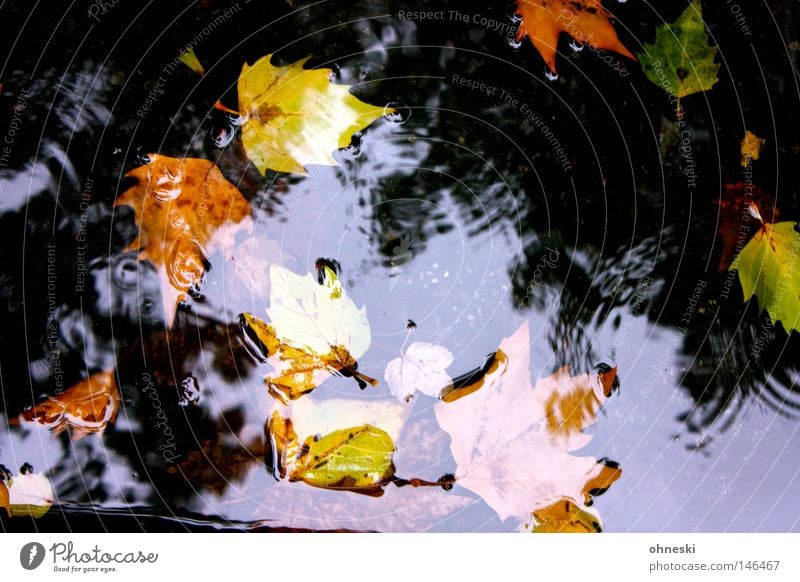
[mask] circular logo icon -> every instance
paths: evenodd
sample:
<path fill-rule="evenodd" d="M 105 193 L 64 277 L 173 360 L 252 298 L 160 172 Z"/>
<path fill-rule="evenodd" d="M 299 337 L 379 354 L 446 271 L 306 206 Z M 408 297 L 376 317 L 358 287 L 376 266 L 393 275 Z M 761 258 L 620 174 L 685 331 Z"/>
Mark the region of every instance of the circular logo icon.
<path fill-rule="evenodd" d="M 45 557 L 46 552 L 44 546 L 37 542 L 30 542 L 23 546 L 20 552 L 20 562 L 23 568 L 27 570 L 33 570 L 41 565 Z"/>

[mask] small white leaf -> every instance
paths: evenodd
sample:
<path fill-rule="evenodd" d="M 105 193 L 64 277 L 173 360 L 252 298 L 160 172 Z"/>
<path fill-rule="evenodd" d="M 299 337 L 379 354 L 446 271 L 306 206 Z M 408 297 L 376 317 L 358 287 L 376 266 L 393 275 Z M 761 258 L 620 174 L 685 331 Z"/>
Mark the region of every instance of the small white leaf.
<path fill-rule="evenodd" d="M 402 402 L 410 399 L 416 391 L 429 396 L 438 397 L 442 390 L 452 382 L 450 377 L 445 370 L 453 362 L 453 356 L 449 350 L 439 345 L 421 342 L 416 342 L 411 345 L 402 356 L 391 361 L 387 366 L 385 372 L 385 378 L 389 385 L 391 393 Z"/>

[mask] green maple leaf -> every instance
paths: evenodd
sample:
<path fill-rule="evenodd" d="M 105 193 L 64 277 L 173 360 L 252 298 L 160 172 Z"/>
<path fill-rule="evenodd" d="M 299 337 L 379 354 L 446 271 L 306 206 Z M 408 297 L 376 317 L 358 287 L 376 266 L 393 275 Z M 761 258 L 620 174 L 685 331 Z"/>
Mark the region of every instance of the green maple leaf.
<path fill-rule="evenodd" d="M 780 222 L 775 224 L 765 223 L 742 250 L 731 266 L 731 270 L 737 270 L 746 301 L 756 294 L 761 309 L 767 311 L 773 323 L 781 322 L 788 334 L 793 330 L 800 332 L 800 236 L 795 229 L 796 222 Z"/>
<path fill-rule="evenodd" d="M 703 19 L 700 0 L 694 0 L 673 24 L 665 24 L 657 28 L 655 42 L 651 44 L 645 44 L 643 53 L 636 53 L 646 75 L 652 82 L 679 99 L 688 95 L 709 90 L 718 80 L 719 64 L 714 63 L 718 48 L 709 44 L 709 39 Z"/>

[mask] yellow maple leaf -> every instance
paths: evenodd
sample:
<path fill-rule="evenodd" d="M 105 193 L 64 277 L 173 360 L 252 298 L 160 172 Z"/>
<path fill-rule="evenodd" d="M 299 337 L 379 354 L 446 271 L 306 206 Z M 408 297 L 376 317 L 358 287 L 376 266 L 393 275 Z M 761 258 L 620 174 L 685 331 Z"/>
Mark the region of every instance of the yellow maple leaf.
<path fill-rule="evenodd" d="M 247 155 L 263 174 L 268 168 L 276 171 L 306 174 L 304 167 L 310 164 L 337 165 L 331 154 L 335 150 L 349 146 L 354 133 L 363 129 L 392 110 L 364 103 L 350 93 L 350 86 L 333 84 L 330 79 L 331 69 L 304 69 L 307 58 L 287 66 L 277 67 L 270 63 L 272 55 L 266 55 L 251 65 L 244 65 L 238 81 L 238 96 L 239 114 L 243 117 L 242 138 Z"/>

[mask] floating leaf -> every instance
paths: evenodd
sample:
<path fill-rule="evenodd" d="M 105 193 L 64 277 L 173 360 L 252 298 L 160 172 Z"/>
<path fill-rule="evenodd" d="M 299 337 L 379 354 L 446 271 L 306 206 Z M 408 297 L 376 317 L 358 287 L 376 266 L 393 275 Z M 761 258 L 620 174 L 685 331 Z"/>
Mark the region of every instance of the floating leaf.
<path fill-rule="evenodd" d="M 159 269 L 166 322 L 171 326 L 178 304 L 184 300 L 190 288 L 198 291 L 207 268 L 209 254 L 214 250 L 226 251 L 233 247 L 235 231 L 250 228 L 250 206 L 239 190 L 226 180 L 216 165 L 206 160 L 189 158 L 177 159 L 151 153 L 149 163 L 128 173 L 127 177 L 135 178 L 139 182 L 116 199 L 115 206 L 128 205 L 134 209 L 140 235 L 129 245 L 128 250 L 138 250 L 140 259 L 148 260 Z"/>
<path fill-rule="evenodd" d="M 190 46 L 185 50 L 180 53 L 180 61 L 188 67 L 194 72 L 201 76 L 205 74 L 204 68 L 195 53 L 194 48 Z"/>
<path fill-rule="evenodd" d="M 590 509 L 583 509 L 567 499 L 562 499 L 552 505 L 533 512 L 534 522 L 533 533 L 600 533 L 601 529 L 599 518 Z"/>
<path fill-rule="evenodd" d="M 316 487 L 351 491 L 376 496 L 382 495 L 384 485 L 394 479 L 394 465 L 391 459 L 395 449 L 393 437 L 388 431 L 398 434 L 405 415 L 401 407 L 393 403 L 355 403 L 344 400 L 333 400 L 317 403 L 308 398 L 293 404 L 288 417 L 278 411 L 273 412 L 267 426 L 270 437 L 270 456 L 273 472 L 282 478 L 288 476 L 290 481 L 301 481 Z M 386 421 L 389 431 L 374 425 Z M 354 421 L 360 423 L 351 426 Z M 366 419 L 371 422 L 360 422 Z"/>
<path fill-rule="evenodd" d="M 530 340 L 529 326 L 526 322 L 515 334 L 501 342 L 495 361 L 500 363 L 484 377 L 479 388 L 454 401 L 438 403 L 434 408 L 439 425 L 452 437 L 451 450 L 457 465 L 456 482 L 479 495 L 504 519 L 513 516 L 524 521 L 531 519 L 531 513 L 542 510 L 562 500 L 568 500 L 582 510 L 618 478 L 622 472 L 615 463 L 568 454 L 587 443 L 592 438 L 581 431 L 594 421 L 598 407 L 611 393 L 616 377 L 615 369 L 571 377 L 564 367 L 548 378 L 540 378 L 533 388 L 529 380 Z"/>
<path fill-rule="evenodd" d="M 741 165 L 744 167 L 748 167 L 753 160 L 758 160 L 760 156 L 760 153 L 767 140 L 760 138 L 752 132 L 746 130 L 745 135 L 741 142 Z"/>
<path fill-rule="evenodd" d="M 24 464 L 19 475 L 11 477 L 7 475 L 5 482 L 0 481 L 0 507 L 4 507 L 11 517 L 29 517 L 38 518 L 44 515 L 51 507 L 55 498 L 52 486 L 49 479 L 41 473 L 34 473 L 30 465 Z M 5 503 L 3 497 L 7 498 Z"/>
<path fill-rule="evenodd" d="M 27 421 L 36 421 L 57 433 L 71 427 L 77 437 L 85 434 L 104 431 L 107 425 L 115 419 L 121 400 L 112 371 L 103 371 L 95 374 L 64 391 L 37 404 L 26 409 L 21 416 Z"/>
<path fill-rule="evenodd" d="M 679 99 L 695 93 L 710 90 L 717 81 L 720 65 L 714 63 L 718 48 L 709 45 L 709 38 L 702 15 L 701 0 L 694 0 L 683 12 L 673 24 L 665 24 L 657 27 L 654 44 L 644 44 L 644 51 L 637 54 L 646 75 L 652 82 Z"/>
<path fill-rule="evenodd" d="M 775 207 L 771 198 L 755 185 L 739 182 L 724 185 L 717 203 L 720 208 L 717 233 L 722 244 L 718 271 L 723 271 L 728 269 L 737 253 L 741 251 L 760 227 L 760 223 L 751 209 L 752 204 L 758 209 L 758 214 L 763 220 L 771 223 L 777 221 L 780 215 L 779 210 Z"/>
<path fill-rule="evenodd" d="M 305 174 L 304 167 L 311 164 L 337 165 L 331 154 L 334 150 L 349 146 L 354 133 L 365 128 L 377 119 L 392 111 L 364 103 L 351 94 L 349 86 L 331 83 L 331 69 L 304 69 L 307 58 L 284 67 L 272 66 L 271 54 L 255 62 L 252 66 L 245 64 L 238 80 L 239 113 L 244 119 L 242 134 L 243 144 L 248 156 L 263 174 L 269 168 L 277 171 Z"/>
<path fill-rule="evenodd" d="M 737 270 L 744 294 L 744 300 L 748 301 L 754 294 L 757 298 L 760 309 L 767 311 L 773 324 L 780 322 L 788 334 L 793 330 L 800 331 L 800 236 L 797 231 L 797 222 L 787 221 L 776 223 L 765 222 L 735 259 L 729 269 Z M 758 207 L 752 206 L 756 212 Z"/>
<path fill-rule="evenodd" d="M 249 314 L 242 316 L 264 346 L 273 372 L 265 378 L 270 391 L 277 396 L 295 399 L 317 387 L 332 374 L 354 377 L 362 388 L 368 383 L 375 385 L 376 381 L 357 372 L 357 359 L 367 351 L 371 341 L 371 334 L 365 308 L 358 309 L 343 288 L 335 271 L 323 261 L 320 265 L 318 280 L 310 274 L 299 276 L 277 265 L 272 265 L 270 269 L 271 299 L 267 310 L 270 320 L 268 324 Z"/>
<path fill-rule="evenodd" d="M 385 378 L 392 394 L 402 402 L 410 400 L 416 391 L 429 396 L 438 397 L 445 388 L 453 382 L 445 370 L 453 362 L 453 356 L 449 350 L 439 345 L 422 342 L 414 342 L 400 357 L 393 360 L 387 365 L 385 372 Z"/>
<path fill-rule="evenodd" d="M 585 43 L 597 49 L 613 51 L 635 60 L 634 55 L 620 42 L 614 29 L 610 22 L 611 14 L 604 8 L 599 0 L 516 0 L 516 12 L 521 18 L 516 40 L 520 41 L 523 37 L 527 36 L 541 55 L 550 70 L 556 73 L 556 55 L 559 36 L 563 32 L 568 34 L 580 43 Z"/>

